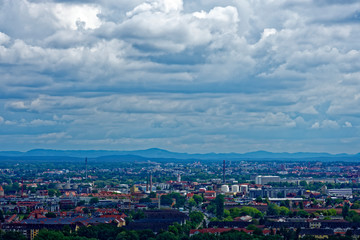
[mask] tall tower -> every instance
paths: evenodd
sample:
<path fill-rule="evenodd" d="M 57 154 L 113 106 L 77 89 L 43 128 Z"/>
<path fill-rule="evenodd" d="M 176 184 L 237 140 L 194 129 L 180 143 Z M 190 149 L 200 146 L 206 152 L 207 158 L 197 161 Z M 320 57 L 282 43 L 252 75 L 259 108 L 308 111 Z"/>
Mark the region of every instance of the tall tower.
<path fill-rule="evenodd" d="M 225 160 L 223 160 L 223 182 L 225 185 Z"/>
<path fill-rule="evenodd" d="M 86 179 L 87 181 L 88 176 L 87 163 L 88 165 L 87 156 L 85 159 L 85 167 Z"/>
<path fill-rule="evenodd" d="M 146 191 L 148 194 L 149 190 L 149 177 L 147 177 L 146 182 Z"/>
<path fill-rule="evenodd" d="M 150 192 L 152 192 L 152 173 L 150 173 Z"/>

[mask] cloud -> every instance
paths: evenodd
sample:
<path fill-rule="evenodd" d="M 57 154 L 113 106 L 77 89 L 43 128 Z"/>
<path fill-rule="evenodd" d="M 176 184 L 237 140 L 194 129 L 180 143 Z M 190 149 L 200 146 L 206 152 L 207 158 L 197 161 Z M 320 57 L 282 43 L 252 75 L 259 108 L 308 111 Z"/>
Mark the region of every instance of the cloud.
<path fill-rule="evenodd" d="M 315 122 L 311 127 L 311 128 L 316 129 L 320 128 L 320 123 L 319 122 Z"/>
<path fill-rule="evenodd" d="M 68 135 L 64 132 L 58 132 L 56 133 L 51 133 L 39 135 L 37 138 L 40 139 L 51 139 L 49 140 L 58 139 L 66 138 L 70 138 L 72 137 Z"/>
<path fill-rule="evenodd" d="M 28 108 L 23 101 L 17 101 L 13 102 L 10 102 L 6 104 L 6 108 L 11 111 L 26 111 Z"/>
<path fill-rule="evenodd" d="M 29 147 L 120 148 L 136 149 L 150 147 L 162 147 L 174 150 L 201 152 L 208 151 L 246 151 L 259 150 L 352 152 L 360 142 L 354 130 L 359 127 L 360 58 L 360 44 L 353 39 L 360 39 L 360 27 L 355 23 L 360 5 L 359 1 L 255 1 L 251 2 L 230 0 L 222 1 L 155 0 L 111 1 L 20 0 L 16 1 L 5 0 L 0 3 L 0 114 L 6 127 L 0 130 L 1 137 L 12 140 L 12 145 L 0 141 L 4 148 L 23 148 L 25 140 Z M 351 139 L 350 145 L 339 139 Z"/>
<path fill-rule="evenodd" d="M 323 128 L 330 128 L 334 129 L 339 128 L 339 124 L 335 121 L 331 120 L 324 120 L 320 122 L 316 122 L 310 127 L 314 129 Z"/>
<path fill-rule="evenodd" d="M 30 123 L 30 125 L 37 126 L 49 126 L 56 125 L 56 122 L 48 120 L 36 119 L 32 120 Z"/>
<path fill-rule="evenodd" d="M 344 124 L 344 127 L 351 128 L 352 126 L 353 125 L 349 122 L 347 120 Z"/>

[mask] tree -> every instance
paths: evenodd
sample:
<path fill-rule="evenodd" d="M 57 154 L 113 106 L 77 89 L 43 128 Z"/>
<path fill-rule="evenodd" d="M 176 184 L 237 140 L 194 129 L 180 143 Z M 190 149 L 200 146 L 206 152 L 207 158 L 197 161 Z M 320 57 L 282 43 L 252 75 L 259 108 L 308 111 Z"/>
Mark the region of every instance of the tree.
<path fill-rule="evenodd" d="M 205 234 L 196 234 L 190 237 L 190 240 L 216 240 L 220 238 L 216 236 L 216 235 L 208 233 L 203 233 Z M 227 238 L 230 239 L 237 239 L 235 238 Z"/>
<path fill-rule="evenodd" d="M 283 206 L 279 208 L 279 215 L 284 216 L 286 216 L 290 214 L 290 211 L 287 207 Z"/>
<path fill-rule="evenodd" d="M 259 196 L 255 199 L 256 202 L 261 203 L 263 202 L 262 198 L 263 197 Z"/>
<path fill-rule="evenodd" d="M 137 232 L 132 230 L 133 231 L 124 231 L 120 233 L 116 236 L 116 240 L 139 240 L 139 236 Z"/>
<path fill-rule="evenodd" d="M 256 228 L 253 233 L 255 235 L 259 235 L 257 236 L 263 235 L 263 233 L 261 229 L 257 228 Z"/>
<path fill-rule="evenodd" d="M 240 209 L 240 215 L 242 216 L 249 215 L 253 217 L 258 218 L 262 217 L 263 215 L 258 209 L 251 207 L 245 206 Z"/>
<path fill-rule="evenodd" d="M 351 209 L 359 209 L 360 207 L 360 202 L 359 201 L 355 201 L 351 207 Z"/>
<path fill-rule="evenodd" d="M 213 200 L 206 208 L 206 210 L 210 213 L 215 214 L 216 212 L 216 206 Z"/>
<path fill-rule="evenodd" d="M 71 229 L 69 225 L 65 225 L 62 229 L 61 231 L 64 235 L 65 236 L 70 236 L 71 234 Z"/>
<path fill-rule="evenodd" d="M 177 240 L 177 238 L 175 234 L 171 232 L 166 231 L 164 232 L 163 232 L 157 235 L 156 240 Z"/>
<path fill-rule="evenodd" d="M 218 195 L 217 195 L 215 199 L 216 211 L 216 216 L 220 219 L 222 219 L 224 214 L 224 204 L 225 200 L 224 199 L 224 195 L 220 194 Z"/>
<path fill-rule="evenodd" d="M 0 222 L 4 222 L 4 218 L 5 220 L 4 216 L 3 212 L 4 211 L 0 210 Z"/>
<path fill-rule="evenodd" d="M 307 186 L 307 182 L 303 180 L 301 181 L 300 182 L 300 186 L 306 187 Z"/>
<path fill-rule="evenodd" d="M 99 202 L 99 199 L 96 197 L 94 197 L 90 199 L 90 204 L 93 204 L 91 205 L 96 204 Z"/>
<path fill-rule="evenodd" d="M 56 197 L 60 197 L 62 195 L 60 191 L 58 190 L 56 190 L 56 194 L 55 192 Z"/>
<path fill-rule="evenodd" d="M 133 219 L 136 220 L 142 219 L 145 218 L 145 214 L 144 211 L 140 210 L 138 211 L 136 211 L 133 215 Z"/>
<path fill-rule="evenodd" d="M 230 216 L 231 218 L 230 214 L 230 211 L 226 209 L 224 209 L 224 218 L 226 218 Z"/>
<path fill-rule="evenodd" d="M 197 224 L 200 224 L 202 222 L 204 218 L 204 214 L 198 211 L 193 211 L 195 212 L 191 212 L 189 216 L 191 221 Z"/>
<path fill-rule="evenodd" d="M 49 197 L 53 197 L 55 195 L 56 191 L 57 190 L 51 189 L 48 190 L 48 195 Z"/>
<path fill-rule="evenodd" d="M 233 218 L 239 217 L 240 215 L 240 208 L 234 207 L 236 208 L 231 208 L 230 211 L 230 216 Z"/>
<path fill-rule="evenodd" d="M 183 207 L 185 204 L 186 200 L 184 196 L 180 195 L 180 193 L 174 192 L 170 194 L 171 198 L 175 198 L 176 200 L 175 208 L 176 206 L 176 208 Z"/>
<path fill-rule="evenodd" d="M 349 212 L 349 204 L 348 203 L 344 203 L 342 210 L 342 215 L 344 219 L 348 216 Z"/>
<path fill-rule="evenodd" d="M 249 230 L 254 230 L 258 228 L 253 224 L 251 224 L 247 226 L 246 229 Z"/>
<path fill-rule="evenodd" d="M 173 201 L 170 195 L 162 195 L 160 201 L 162 205 L 170 205 L 174 202 Z"/>
<path fill-rule="evenodd" d="M 155 238 L 156 237 L 153 231 L 149 229 L 145 229 L 147 230 L 143 230 L 137 231 L 137 232 L 139 236 L 139 240 L 147 240 L 153 238 Z"/>
<path fill-rule="evenodd" d="M 49 212 L 44 215 L 48 218 L 56 218 L 57 217 L 55 213 L 51 212 Z"/>
<path fill-rule="evenodd" d="M 337 214 L 336 210 L 334 209 L 329 209 L 327 210 L 328 216 L 336 216 Z"/>
<path fill-rule="evenodd" d="M 192 198 L 190 198 L 188 202 L 189 208 L 191 212 L 192 208 L 193 207 L 197 205 L 194 199 Z"/>
<path fill-rule="evenodd" d="M 276 205 L 272 203 L 268 205 L 267 215 L 278 215 L 279 213 L 278 208 L 280 208 Z"/>
<path fill-rule="evenodd" d="M 203 198 L 199 195 L 196 195 L 196 193 L 193 197 L 193 198 L 195 201 L 197 205 L 198 205 L 203 202 Z"/>
<path fill-rule="evenodd" d="M 8 231 L 0 237 L 3 237 L 0 239 L 9 240 L 26 240 L 26 237 L 22 234 L 20 232 L 16 232 Z"/>
<path fill-rule="evenodd" d="M 77 206 L 81 206 L 85 205 L 85 200 L 80 200 L 77 204 Z"/>
<path fill-rule="evenodd" d="M 168 228 L 168 231 L 173 233 L 173 234 L 177 236 L 178 234 L 179 236 L 179 232 L 178 228 L 172 225 L 171 224 Z"/>
<path fill-rule="evenodd" d="M 297 217 L 298 216 L 305 218 L 309 216 L 309 213 L 303 210 L 299 210 L 297 213 Z"/>
<path fill-rule="evenodd" d="M 139 203 L 150 203 L 151 201 L 152 200 L 148 197 L 144 198 L 141 198 L 139 201 Z"/>
<path fill-rule="evenodd" d="M 48 229 L 43 229 L 39 231 L 39 232 L 34 239 L 35 240 L 65 240 L 66 238 L 62 232 L 47 230 Z"/>
<path fill-rule="evenodd" d="M 149 197 L 150 198 L 156 198 L 156 193 L 154 192 L 150 192 Z"/>

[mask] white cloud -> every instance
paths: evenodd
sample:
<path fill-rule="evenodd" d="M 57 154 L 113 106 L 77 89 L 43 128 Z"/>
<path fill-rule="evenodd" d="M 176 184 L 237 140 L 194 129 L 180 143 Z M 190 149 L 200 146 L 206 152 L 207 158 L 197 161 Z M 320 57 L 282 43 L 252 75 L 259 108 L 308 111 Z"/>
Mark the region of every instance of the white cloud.
<path fill-rule="evenodd" d="M 320 128 L 320 123 L 319 122 L 315 122 L 311 127 L 311 128 L 316 129 Z"/>
<path fill-rule="evenodd" d="M 67 134 L 68 133 L 62 132 L 57 132 L 53 133 L 50 133 L 44 134 L 37 136 L 37 139 L 46 139 L 53 140 L 66 138 L 70 138 L 72 137 Z"/>
<path fill-rule="evenodd" d="M 272 28 L 265 28 L 262 34 L 262 39 L 264 39 L 268 37 L 277 33 L 276 29 Z"/>
<path fill-rule="evenodd" d="M 30 125 L 37 126 L 49 126 L 56 125 L 56 122 L 55 121 L 45 120 L 39 119 L 35 119 L 31 121 L 30 124 Z"/>
<path fill-rule="evenodd" d="M 336 121 L 330 120 L 324 120 L 322 123 L 322 127 L 327 128 L 338 128 L 339 126 L 339 125 Z"/>
<path fill-rule="evenodd" d="M 1 32 L 0 33 L 0 45 L 3 45 L 9 43 L 11 38 L 7 35 Z"/>
<path fill-rule="evenodd" d="M 324 120 L 320 122 L 316 122 L 310 127 L 314 129 L 323 128 L 335 129 L 339 127 L 339 125 L 336 121 L 330 120 Z"/>
<path fill-rule="evenodd" d="M 263 119 L 264 123 L 260 125 L 266 125 L 284 127 L 294 127 L 296 126 L 296 122 L 287 115 L 281 112 L 277 112 L 279 113 L 270 113 L 266 114 L 265 118 Z"/>
<path fill-rule="evenodd" d="M 140 4 L 133 9 L 133 10 L 126 13 L 127 17 L 132 17 L 135 15 L 143 13 L 151 12 L 156 13 L 160 12 L 169 13 L 179 12 L 183 10 L 183 1 L 181 0 L 156 0 L 154 1 L 144 1 L 146 2 Z"/>
<path fill-rule="evenodd" d="M 54 15 L 59 19 L 59 23 L 65 28 L 71 28 L 72 30 L 81 29 L 93 29 L 97 28 L 101 25 L 101 21 L 98 17 L 99 14 L 101 14 L 101 10 L 97 7 L 93 5 L 77 4 L 78 5 L 70 4 L 57 4 L 53 7 Z"/>
<path fill-rule="evenodd" d="M 344 127 L 352 127 L 352 126 L 351 122 L 346 121 L 344 124 Z"/>
<path fill-rule="evenodd" d="M 6 108 L 13 111 L 23 111 L 28 109 L 28 108 L 23 101 L 16 101 L 14 102 L 10 102 L 6 104 Z"/>

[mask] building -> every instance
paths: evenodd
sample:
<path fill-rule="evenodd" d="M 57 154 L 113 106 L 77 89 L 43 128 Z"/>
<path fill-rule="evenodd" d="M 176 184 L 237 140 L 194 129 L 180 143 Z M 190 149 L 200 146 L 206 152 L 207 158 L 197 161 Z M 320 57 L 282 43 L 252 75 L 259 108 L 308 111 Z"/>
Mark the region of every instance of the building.
<path fill-rule="evenodd" d="M 342 189 L 327 189 L 327 191 L 328 195 L 340 197 L 351 197 L 353 193 L 352 189 L 350 188 L 344 188 Z"/>
<path fill-rule="evenodd" d="M 316 238 L 317 239 L 325 239 L 329 238 L 329 236 L 335 235 L 333 229 L 322 229 L 314 228 L 312 229 L 301 229 L 299 235 L 299 237 L 312 236 Z"/>
<path fill-rule="evenodd" d="M 231 192 L 232 192 L 236 193 L 239 192 L 239 185 L 232 185 L 231 188 Z"/>
<path fill-rule="evenodd" d="M 221 188 L 221 192 L 225 192 L 223 193 L 229 192 L 229 186 L 227 185 L 222 185 Z"/>
<path fill-rule="evenodd" d="M 125 220 L 120 216 L 114 215 L 109 216 L 105 216 L 93 218 L 85 217 L 77 217 L 55 218 L 26 219 L 20 222 L 5 224 L 2 225 L 2 230 L 6 232 L 7 231 L 14 231 L 22 233 L 26 237 L 31 240 L 36 236 L 41 229 L 58 230 L 62 230 L 65 226 L 69 226 L 72 231 L 76 231 L 80 227 L 85 226 L 89 226 L 101 224 L 112 224 L 118 227 L 122 227 L 125 226 Z"/>
<path fill-rule="evenodd" d="M 267 184 L 271 182 L 280 182 L 280 177 L 278 176 L 265 176 L 259 175 L 255 177 L 255 184 L 260 184 L 262 185 Z"/>
<path fill-rule="evenodd" d="M 305 191 L 304 188 L 300 187 L 268 187 L 264 186 L 261 188 L 250 188 L 249 191 L 249 197 L 252 198 L 260 197 L 265 198 L 285 198 L 289 196 L 292 197 L 299 196 L 303 195 Z"/>
<path fill-rule="evenodd" d="M 161 231 L 163 230 L 167 230 L 169 226 L 175 224 L 173 223 L 185 224 L 186 220 L 188 220 L 188 216 L 185 214 L 175 210 L 170 209 L 166 210 L 148 210 L 144 211 L 145 217 L 146 218 L 142 219 L 128 223 L 130 224 L 126 226 L 126 229 L 131 230 L 139 230 L 150 229 L 156 233 Z"/>

